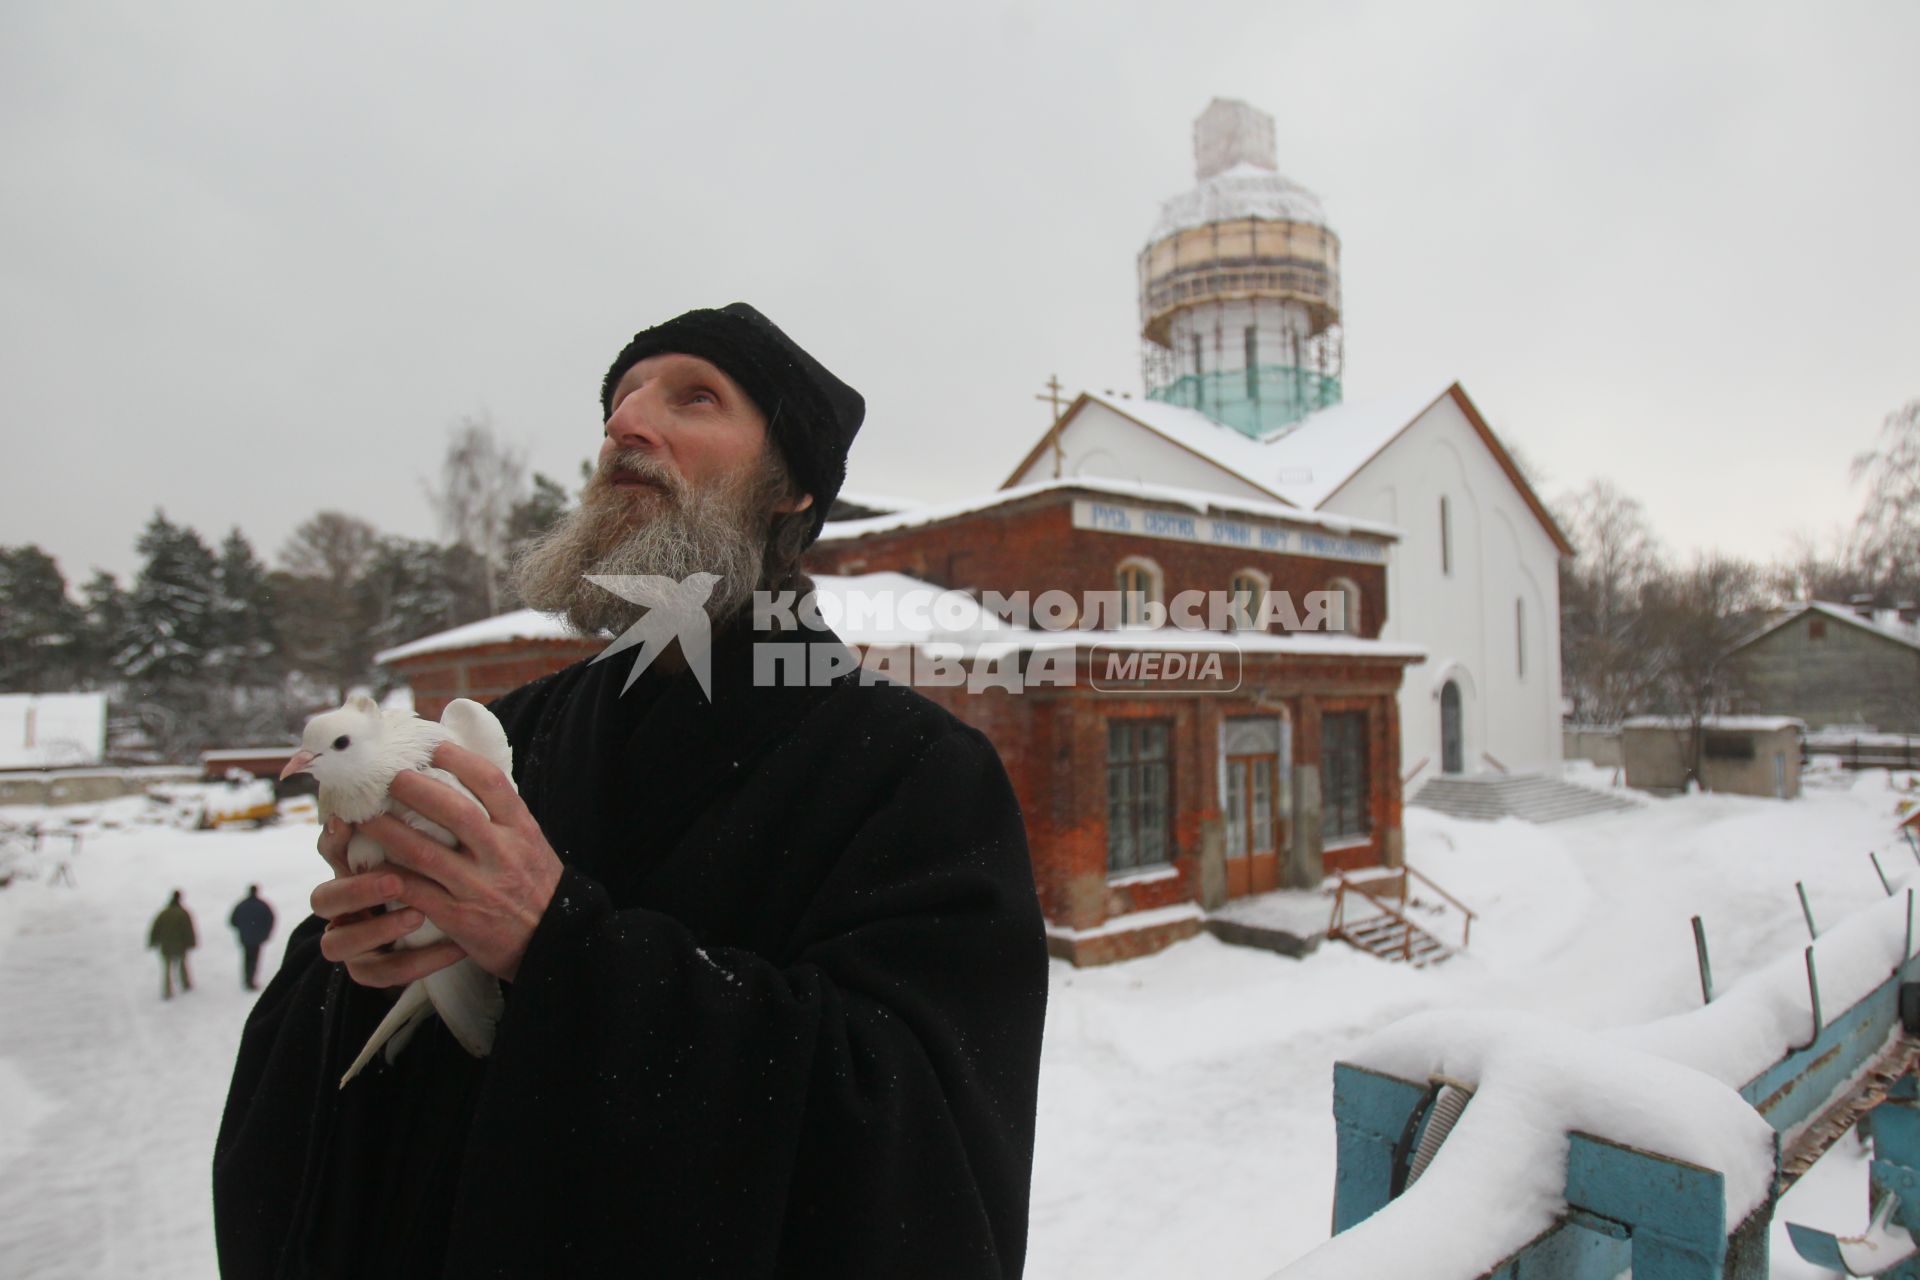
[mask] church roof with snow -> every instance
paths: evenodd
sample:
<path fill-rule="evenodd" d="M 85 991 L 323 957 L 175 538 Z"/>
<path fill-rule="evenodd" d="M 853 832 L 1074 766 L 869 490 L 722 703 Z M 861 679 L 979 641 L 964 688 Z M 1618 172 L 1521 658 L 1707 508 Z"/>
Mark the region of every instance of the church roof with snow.
<path fill-rule="evenodd" d="M 1200 490 L 1116 478 L 1082 477 L 1056 479 L 1009 487 L 965 499 L 923 505 L 892 513 L 853 520 L 831 521 L 824 525 L 819 540 L 825 543 L 942 522 L 1054 491 L 1076 490 L 1175 503 L 1202 513 L 1212 510 L 1257 516 L 1320 528 L 1339 535 L 1359 534 L 1397 540 L 1401 531 L 1384 523 L 1305 509 L 1285 503 L 1246 499 Z"/>
<path fill-rule="evenodd" d="M 1312 511 L 1328 501 L 1382 451 L 1440 401 L 1451 398 L 1524 499 L 1563 556 L 1574 550 L 1458 382 L 1441 388 L 1427 387 L 1328 407 L 1262 437 L 1252 438 L 1194 409 L 1153 400 L 1083 393 L 1010 473 L 1008 486 L 1029 467 L 1090 402 L 1124 417 L 1294 507 Z"/>

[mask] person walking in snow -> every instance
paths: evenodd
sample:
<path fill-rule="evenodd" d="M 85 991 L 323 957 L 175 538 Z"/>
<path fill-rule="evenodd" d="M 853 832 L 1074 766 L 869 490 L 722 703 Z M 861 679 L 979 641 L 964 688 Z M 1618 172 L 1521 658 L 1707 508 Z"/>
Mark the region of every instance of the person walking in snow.
<path fill-rule="evenodd" d="M 173 993 L 172 979 L 177 967 L 182 991 L 192 990 L 187 965 L 187 952 L 197 947 L 197 938 L 192 917 L 183 904 L 181 891 L 174 890 L 168 905 L 157 914 L 150 927 L 148 947 L 160 950 L 163 969 L 163 999 L 170 999 Z"/>
<path fill-rule="evenodd" d="M 243 985 L 246 990 L 258 990 L 257 977 L 260 951 L 272 931 L 275 918 L 273 910 L 259 895 L 259 885 L 250 885 L 247 896 L 236 905 L 230 915 L 229 923 L 236 932 L 243 952 Z"/>

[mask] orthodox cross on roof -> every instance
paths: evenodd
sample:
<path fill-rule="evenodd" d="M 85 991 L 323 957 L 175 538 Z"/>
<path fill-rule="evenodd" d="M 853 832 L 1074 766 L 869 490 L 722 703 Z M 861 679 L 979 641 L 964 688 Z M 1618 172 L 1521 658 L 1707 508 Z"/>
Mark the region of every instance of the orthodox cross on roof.
<path fill-rule="evenodd" d="M 1057 423 L 1062 415 L 1066 404 L 1071 402 L 1062 398 L 1062 387 L 1056 375 L 1051 375 L 1047 384 L 1048 394 L 1035 394 L 1034 399 L 1050 402 L 1053 412 L 1053 421 Z"/>

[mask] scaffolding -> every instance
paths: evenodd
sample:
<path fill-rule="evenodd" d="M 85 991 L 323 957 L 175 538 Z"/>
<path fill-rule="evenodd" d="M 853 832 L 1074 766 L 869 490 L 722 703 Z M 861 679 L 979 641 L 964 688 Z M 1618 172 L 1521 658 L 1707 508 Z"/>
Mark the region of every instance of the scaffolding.
<path fill-rule="evenodd" d="M 1340 401 L 1343 364 L 1338 240 L 1311 192 L 1279 174 L 1272 158 L 1272 118 L 1242 103 L 1215 101 L 1195 126 L 1197 187 L 1167 202 L 1152 240 L 1137 257 L 1144 385 L 1149 398 L 1192 407 L 1248 435 L 1263 436 Z"/>

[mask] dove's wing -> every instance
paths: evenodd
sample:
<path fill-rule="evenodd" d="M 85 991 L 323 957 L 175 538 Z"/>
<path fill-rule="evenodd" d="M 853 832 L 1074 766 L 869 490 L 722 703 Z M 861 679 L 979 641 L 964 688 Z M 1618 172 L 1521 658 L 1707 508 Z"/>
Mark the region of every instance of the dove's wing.
<path fill-rule="evenodd" d="M 403 990 L 394 1005 L 372 1034 L 367 1044 L 342 1076 L 339 1087 L 343 1088 L 372 1058 L 377 1051 L 393 1037 L 405 1032 L 408 1037 L 415 1025 L 433 1012 L 433 1004 L 424 982 L 416 981 Z"/>
<path fill-rule="evenodd" d="M 472 700 L 462 698 L 451 701 L 442 712 L 440 723 L 451 741 L 480 755 L 512 779 L 512 749 L 502 725 L 488 708 Z"/>
<path fill-rule="evenodd" d="M 484 1057 L 490 1053 L 497 1024 L 504 1011 L 504 998 L 498 980 L 469 958 L 422 978 L 434 1007 L 458 1042 L 471 1056 Z"/>

